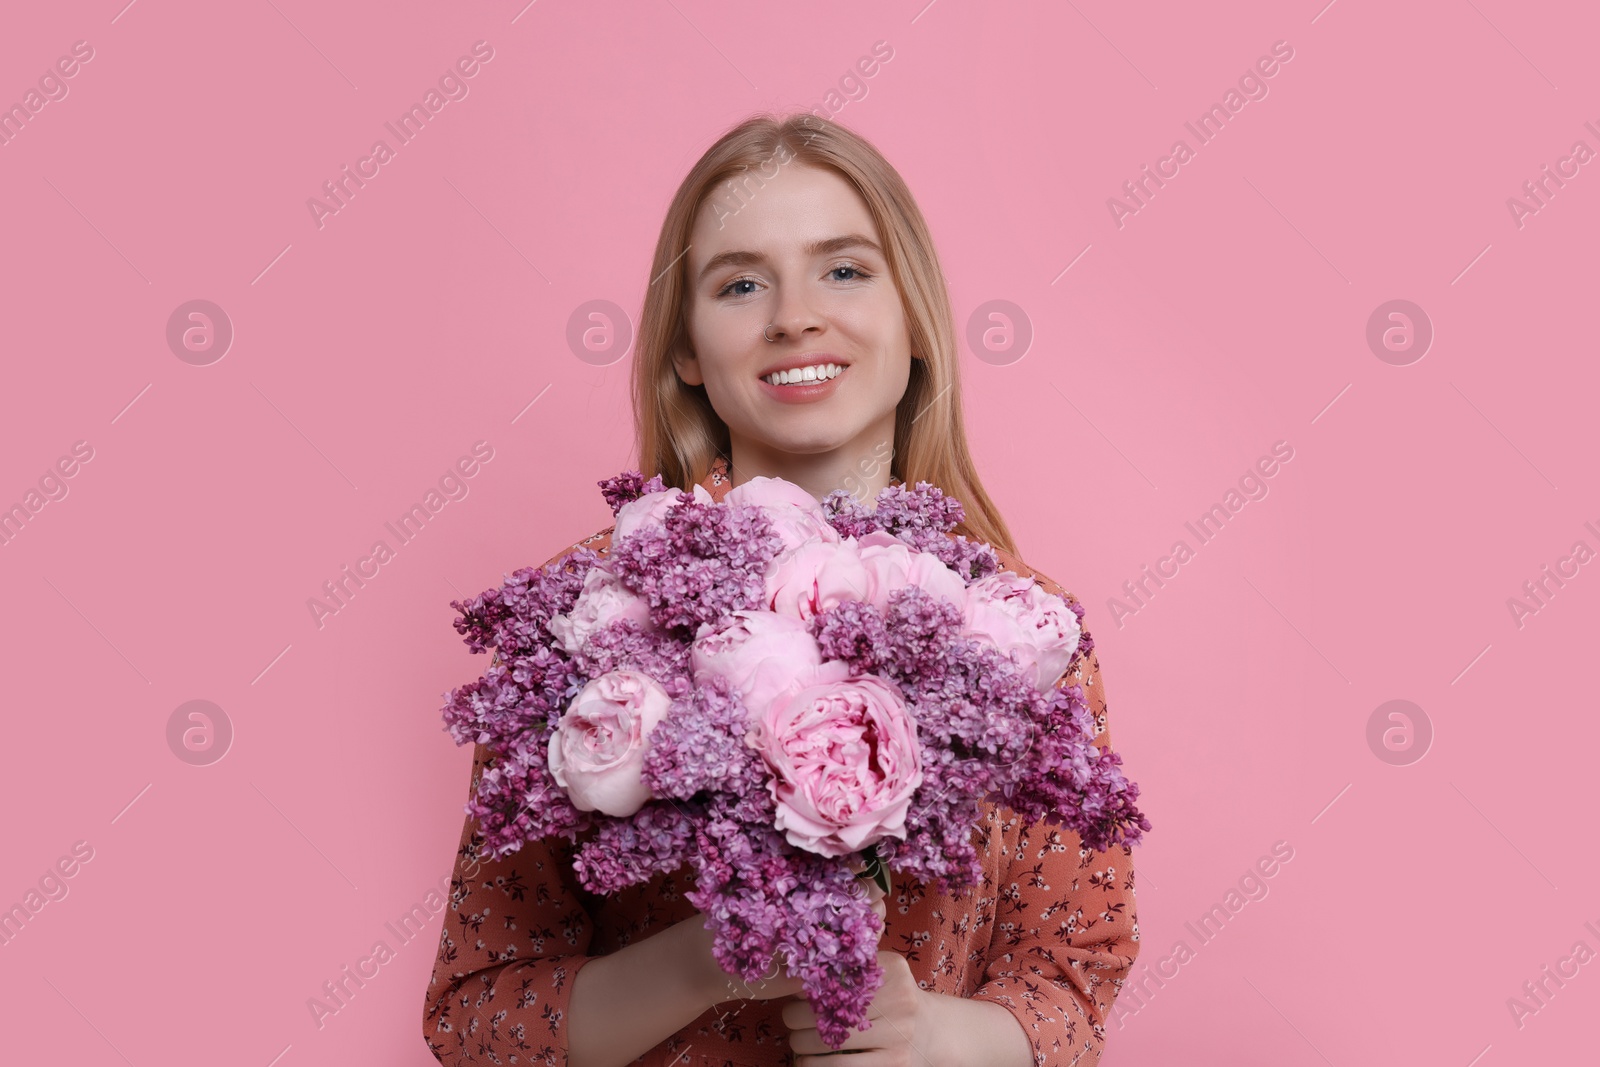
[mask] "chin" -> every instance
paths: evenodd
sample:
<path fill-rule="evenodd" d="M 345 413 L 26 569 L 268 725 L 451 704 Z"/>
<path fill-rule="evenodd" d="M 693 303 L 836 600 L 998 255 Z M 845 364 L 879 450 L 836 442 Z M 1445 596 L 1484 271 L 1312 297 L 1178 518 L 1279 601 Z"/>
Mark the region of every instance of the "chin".
<path fill-rule="evenodd" d="M 761 432 L 750 435 L 752 439 L 761 441 L 765 447 L 773 451 L 798 455 L 811 455 L 829 452 L 841 447 L 852 439 L 852 435 L 842 432 L 837 422 L 822 420 L 809 420 L 806 426 L 784 426 L 781 433 L 774 433 L 775 427 L 768 425 L 761 428 Z"/>
<path fill-rule="evenodd" d="M 796 455 L 816 455 L 825 454 L 836 450 L 844 445 L 846 441 L 828 437 L 772 442 L 770 447 L 775 451 Z"/>

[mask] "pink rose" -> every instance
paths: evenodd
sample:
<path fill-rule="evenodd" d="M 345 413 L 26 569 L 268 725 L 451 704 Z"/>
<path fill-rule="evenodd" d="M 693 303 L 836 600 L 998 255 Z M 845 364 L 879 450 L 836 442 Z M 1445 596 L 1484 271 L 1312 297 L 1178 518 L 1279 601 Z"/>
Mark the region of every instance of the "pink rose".
<path fill-rule="evenodd" d="M 672 699 L 655 680 L 635 670 L 615 670 L 589 682 L 580 690 L 562 716 L 549 741 L 548 765 L 554 780 L 566 790 L 574 806 L 583 811 L 600 811 L 611 816 L 628 816 L 639 810 L 652 796 L 641 778 L 649 734 L 667 715 Z"/>
<path fill-rule="evenodd" d="M 821 665 L 822 660 L 820 648 L 801 619 L 769 612 L 739 610 L 731 613 L 730 618 L 720 629 L 704 632 L 694 641 L 690 651 L 691 668 L 697 680 L 709 675 L 723 676 L 740 695 L 746 708 L 753 711 L 765 708 L 777 691 L 787 686 L 801 670 Z"/>
<path fill-rule="evenodd" d="M 836 858 L 855 853 L 886 837 L 904 838 L 910 799 L 923 779 L 915 724 L 896 686 L 875 675 L 852 675 L 845 662 L 834 660 L 804 670 L 761 711 L 753 711 L 745 742 L 759 753 L 774 776 L 767 785 L 777 805 L 776 826 L 796 848 Z"/>
<path fill-rule="evenodd" d="M 1070 664 L 1079 644 L 1081 631 L 1078 618 L 1062 598 L 1048 592 L 1032 578 L 1023 578 L 1011 572 L 1002 572 L 977 581 L 967 588 L 964 635 L 988 638 L 1019 664 L 1042 692 L 1053 687 Z"/>
<path fill-rule="evenodd" d="M 811 540 L 838 543 L 841 539 L 837 531 L 828 521 L 820 502 L 801 487 L 784 479 L 759 476 L 730 489 L 723 502 L 760 508 L 783 540 L 786 548 L 792 550 Z"/>
<path fill-rule="evenodd" d="M 587 572 L 580 594 L 569 612 L 552 617 L 546 626 L 556 641 L 569 655 L 576 654 L 591 635 L 618 619 L 628 618 L 646 624 L 651 620 L 647 601 L 626 588 L 616 574 L 602 563 L 594 566 Z"/>
<path fill-rule="evenodd" d="M 964 608 L 966 601 L 966 584 L 958 574 L 932 553 L 912 550 L 907 544 L 888 532 L 879 530 L 863 535 L 858 539 L 860 557 L 868 573 L 871 583 L 867 599 L 880 609 L 888 606 L 888 594 L 906 585 L 917 585 L 935 599 L 948 598 L 958 609 Z"/>
<path fill-rule="evenodd" d="M 781 553 L 770 562 L 765 573 L 766 606 L 772 611 L 805 620 L 848 599 L 866 600 L 870 592 L 871 582 L 854 540 L 842 540 L 837 543 L 814 541 Z"/>
<path fill-rule="evenodd" d="M 663 491 L 645 494 L 618 509 L 612 536 L 613 543 L 619 543 L 627 536 L 642 527 L 656 525 L 663 521 L 667 512 L 680 503 L 680 490 L 673 486 Z M 703 485 L 696 484 L 693 488 L 693 496 L 696 503 L 712 503 L 713 498 Z"/>

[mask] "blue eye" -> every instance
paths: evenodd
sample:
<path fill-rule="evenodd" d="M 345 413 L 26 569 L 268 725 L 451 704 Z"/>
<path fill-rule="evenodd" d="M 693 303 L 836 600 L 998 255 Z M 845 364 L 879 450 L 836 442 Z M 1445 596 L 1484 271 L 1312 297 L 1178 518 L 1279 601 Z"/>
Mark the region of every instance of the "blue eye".
<path fill-rule="evenodd" d="M 717 295 L 720 297 L 729 294 L 734 287 L 743 284 L 755 284 L 754 279 L 744 278 L 739 278 L 729 283 L 720 290 Z M 749 295 L 748 292 L 741 292 L 735 295 Z"/>
<path fill-rule="evenodd" d="M 843 278 L 833 277 L 835 281 L 847 282 L 871 279 L 874 275 L 862 268 L 852 264 L 844 264 L 829 269 L 830 277 L 842 271 L 854 276 Z M 718 299 L 730 296 L 742 296 L 751 295 L 752 290 L 735 291 L 735 287 L 743 285 L 759 285 L 756 279 L 745 277 L 732 280 L 715 293 Z"/>

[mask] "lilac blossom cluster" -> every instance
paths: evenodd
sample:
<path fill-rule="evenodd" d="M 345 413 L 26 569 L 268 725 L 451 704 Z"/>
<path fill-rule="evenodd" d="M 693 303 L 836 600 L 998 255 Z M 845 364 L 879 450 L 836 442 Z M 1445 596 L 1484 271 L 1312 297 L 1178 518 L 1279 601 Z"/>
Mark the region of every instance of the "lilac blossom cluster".
<path fill-rule="evenodd" d="M 867 507 L 853 494 L 843 489 L 830 492 L 821 503 L 830 523 L 843 536 L 856 538 L 879 529 L 892 534 L 913 549 L 932 553 L 969 583 L 998 572 L 998 558 L 992 546 L 949 533 L 964 520 L 964 508 L 958 500 L 947 496 L 933 483 L 920 481 L 910 490 L 902 485 L 890 485 L 880 491 L 872 508 Z"/>
<path fill-rule="evenodd" d="M 882 926 L 841 852 L 797 847 L 795 830 L 785 833 L 775 773 L 746 694 L 721 673 L 696 670 L 692 652 L 738 616 L 772 611 L 771 569 L 796 546 L 762 506 L 708 500 L 628 471 L 599 483 L 622 531 L 625 506 L 653 502 L 648 520 L 631 522 L 604 562 L 590 549 L 578 549 L 545 568 L 523 568 L 470 601 L 454 602 L 457 629 L 472 652 L 497 651 L 484 676 L 447 694 L 444 722 L 457 744 L 482 743 L 492 756 L 467 805 L 488 853 L 500 857 L 555 833 L 578 845 L 573 869 L 586 890 L 605 895 L 691 864 L 696 885 L 687 898 L 708 917 L 720 966 L 754 983 L 781 957 L 802 981 L 824 1040 L 837 1049 L 851 1027 L 864 1028 L 870 999 L 884 979 L 875 955 Z M 987 637 L 957 603 L 916 584 L 904 584 L 871 601 L 846 597 L 815 606 L 802 620 L 826 670 L 883 684 L 908 714 L 915 788 L 899 798 L 904 821 L 860 851 L 858 858 L 948 890 L 974 887 L 983 874 L 971 837 L 983 801 L 1007 805 L 1024 819 L 1068 827 L 1091 850 L 1138 842 L 1151 823 L 1135 807 L 1139 787 L 1122 775 L 1120 755 L 1094 746 L 1095 727 L 1080 686 L 1059 684 L 1093 645 L 1086 630 L 1046 667 L 1017 659 Z M 552 737 L 577 698 L 602 679 L 623 687 L 649 725 L 636 772 L 639 801 L 609 814 L 568 794 Z M 961 505 L 927 482 L 889 487 L 867 508 L 842 490 L 823 499 L 819 513 L 838 538 L 882 546 L 884 534 L 943 563 L 968 588 L 999 573 L 993 548 L 952 533 L 963 517 Z M 634 605 L 599 616 L 589 631 L 576 624 L 582 598 Z"/>
<path fill-rule="evenodd" d="M 653 625 L 670 634 L 692 639 L 701 627 L 714 625 L 736 609 L 757 607 L 762 599 L 766 566 L 784 546 L 765 516 L 756 509 L 724 504 L 698 502 L 684 493 L 684 502 L 667 511 L 660 524 L 643 527 L 612 547 L 611 561 L 623 583 L 647 601 Z"/>

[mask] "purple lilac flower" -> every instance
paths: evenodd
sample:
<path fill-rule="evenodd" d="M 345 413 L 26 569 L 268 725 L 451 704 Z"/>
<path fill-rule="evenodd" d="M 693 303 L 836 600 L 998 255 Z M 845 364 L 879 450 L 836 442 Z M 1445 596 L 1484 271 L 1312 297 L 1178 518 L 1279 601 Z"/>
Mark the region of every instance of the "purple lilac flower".
<path fill-rule="evenodd" d="M 737 694 L 730 691 L 727 679 L 713 674 L 683 699 L 675 701 L 664 720 L 652 731 L 650 747 L 645 756 L 643 778 L 653 796 L 688 800 L 702 793 L 723 793 L 737 796 L 748 791 L 767 792 L 756 785 L 764 781 L 765 771 L 760 757 L 744 740 L 748 727 L 748 715 Z"/>
<path fill-rule="evenodd" d="M 614 621 L 592 635 L 572 660 L 581 674 L 587 678 L 595 678 L 615 670 L 632 669 L 652 676 L 673 698 L 687 694 L 691 684 L 689 672 L 689 646 L 669 633 L 650 627 L 642 627 L 631 618 Z"/>
<path fill-rule="evenodd" d="M 509 663 L 491 664 L 481 679 L 450 691 L 444 711 L 445 724 L 456 744 L 482 743 L 498 756 L 530 729 L 553 725 L 560 715 L 557 709 L 564 706 L 587 679 L 576 673 L 567 659 L 552 649 L 540 648 L 526 654 L 513 654 Z"/>
<path fill-rule="evenodd" d="M 654 492 L 663 492 L 667 488 L 658 473 L 646 481 L 638 470 L 629 470 L 598 482 L 603 495 L 614 516 L 627 503 Z"/>
<path fill-rule="evenodd" d="M 891 485 L 881 490 L 871 509 L 843 488 L 832 491 L 822 501 L 824 513 L 831 525 L 844 537 L 859 537 L 878 530 L 889 532 L 916 550 L 932 553 L 970 584 L 999 571 L 998 556 L 990 545 L 951 532 L 964 518 L 964 507 L 927 481 L 919 481 L 914 488 Z"/>
<path fill-rule="evenodd" d="M 508 745 L 530 728 L 554 723 L 565 705 L 588 678 L 577 672 L 563 652 L 549 640 L 548 619 L 572 609 L 589 569 L 599 561 L 597 553 L 582 548 L 545 567 L 523 567 L 505 578 L 500 587 L 489 589 L 469 601 L 450 602 L 461 613 L 452 624 L 474 654 L 495 647 L 500 655 L 479 681 L 446 693 L 445 724 L 456 744 L 483 743 L 496 755 L 504 755 Z"/>
<path fill-rule="evenodd" d="M 777 944 L 784 961 L 792 960 L 791 971 L 802 980 L 802 987 L 817 1018 L 818 1035 L 832 1046 L 844 1043 L 851 1028 L 870 1029 L 866 1013 L 873 995 L 884 983 L 884 972 L 877 959 L 882 924 L 864 893 L 851 893 L 856 876 L 838 863 L 810 862 L 800 868 L 796 889 L 774 899 L 789 915 L 778 931 Z"/>
<path fill-rule="evenodd" d="M 826 495 L 821 502 L 825 517 L 841 536 L 858 538 L 872 532 L 883 529 L 875 512 L 864 504 L 849 490 L 837 489 Z"/>
<path fill-rule="evenodd" d="M 719 503 L 702 503 L 689 500 L 667 511 L 661 524 L 638 529 L 613 548 L 611 563 L 623 584 L 647 600 L 654 625 L 690 640 L 702 626 L 718 624 L 730 611 L 759 606 L 764 598 L 766 566 L 783 547 L 783 541 L 759 509 Z"/>
<path fill-rule="evenodd" d="M 590 892 L 601 895 L 610 894 L 628 886 L 646 883 L 658 874 L 670 873 L 681 867 L 693 851 L 695 836 L 695 819 L 692 813 L 669 801 L 651 801 L 629 817 L 596 820 L 600 826 L 594 837 L 583 844 L 574 857 L 574 868 L 580 882 Z"/>
<path fill-rule="evenodd" d="M 483 770 L 464 811 L 477 822 L 483 838 L 483 854 L 499 859 L 518 850 L 524 843 L 561 833 L 572 840 L 576 834 L 588 829 L 594 820 L 592 814 L 575 808 L 565 793 L 550 776 L 545 760 L 544 746 L 536 742 L 517 746 Z"/>
<path fill-rule="evenodd" d="M 841 603 L 832 609 L 814 614 L 809 621 L 810 631 L 817 640 L 824 660 L 835 659 L 845 661 L 856 673 L 877 673 L 884 662 L 883 657 L 890 649 L 890 637 L 883 614 L 873 604 L 851 600 Z"/>
<path fill-rule="evenodd" d="M 581 548 L 545 569 L 523 568 L 470 602 L 458 602 L 457 630 L 475 653 L 495 645 L 501 658 L 480 679 L 448 693 L 444 723 L 457 743 L 484 743 L 494 757 L 476 782 L 466 810 L 479 824 L 488 853 L 499 856 L 554 833 L 579 842 L 573 866 L 584 887 L 604 895 L 690 864 L 695 882 L 687 898 L 712 920 L 714 953 L 722 968 L 757 982 L 776 958 L 801 978 L 824 1040 L 837 1046 L 851 1028 L 865 1028 L 867 1004 L 884 979 L 876 960 L 880 922 L 844 863 L 795 848 L 778 830 L 765 764 L 744 742 L 748 712 L 723 677 L 694 681 L 688 643 L 735 609 L 764 607 L 764 570 L 784 544 L 760 510 L 686 498 L 662 520 L 613 546 L 609 567 L 651 606 L 650 624 L 623 619 L 599 631 L 571 658 L 554 644 L 546 623 L 571 608 L 597 555 Z M 915 586 L 892 592 L 884 609 L 850 600 L 812 616 L 808 625 L 824 655 L 898 686 L 915 720 L 923 777 L 906 815 L 906 837 L 883 839 L 872 850 L 891 869 L 949 891 L 975 886 L 984 873 L 971 837 L 983 801 L 1007 805 L 1023 819 L 1066 826 L 1090 849 L 1137 843 L 1151 823 L 1135 806 L 1139 788 L 1121 772 L 1121 756 L 1093 744 L 1095 723 L 1077 684 L 1040 691 L 998 647 L 963 634 L 962 612 Z M 625 819 L 576 810 L 545 765 L 549 732 L 584 683 L 623 667 L 647 673 L 674 698 L 670 711 L 652 733 L 642 776 L 654 799 Z M 970 583 L 999 569 L 993 548 L 952 533 L 964 514 L 960 504 L 926 482 L 885 488 L 870 510 L 841 490 L 823 501 L 828 520 L 845 537 L 884 529 L 919 551 L 932 552 Z M 662 491 L 659 476 L 644 481 L 635 470 L 598 483 L 613 511 L 644 493 Z M 1094 643 L 1083 630 L 1077 656 L 1088 656 Z M 1081 623 L 1084 608 L 1067 599 Z"/>
<path fill-rule="evenodd" d="M 474 653 L 483 653 L 491 646 L 504 650 L 529 650 L 550 640 L 545 625 L 553 616 L 569 611 L 579 595 L 588 570 L 600 560 L 592 549 L 582 548 L 543 568 L 533 567 L 521 568 L 506 578 L 500 587 L 487 590 L 471 601 L 452 601 L 449 605 L 463 614 L 452 623 Z"/>
<path fill-rule="evenodd" d="M 882 926 L 865 894 L 850 892 L 855 877 L 843 863 L 793 849 L 770 825 L 753 827 L 714 809 L 700 829 L 697 886 L 685 896 L 712 920 L 717 932 L 712 951 L 723 969 L 753 983 L 763 978 L 774 958 L 800 978 L 809 1002 L 817 1013 L 819 1034 L 833 1045 L 842 1044 L 850 1027 L 864 1028 L 871 994 L 881 987 L 884 975 L 876 957 Z"/>

